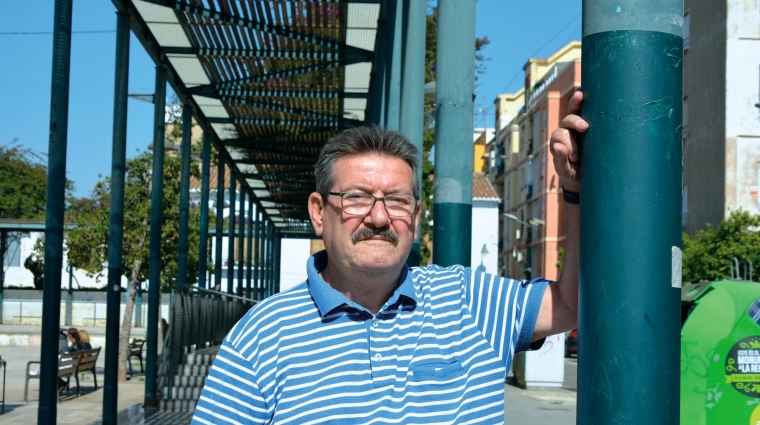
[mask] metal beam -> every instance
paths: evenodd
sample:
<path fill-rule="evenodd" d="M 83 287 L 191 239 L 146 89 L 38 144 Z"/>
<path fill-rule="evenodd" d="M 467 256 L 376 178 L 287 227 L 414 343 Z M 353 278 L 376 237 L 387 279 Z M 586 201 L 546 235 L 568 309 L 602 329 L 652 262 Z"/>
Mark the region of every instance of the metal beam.
<path fill-rule="evenodd" d="M 205 96 L 214 97 L 222 95 L 226 96 L 245 97 L 279 97 L 298 98 L 343 99 L 366 99 L 369 93 L 350 93 L 338 91 L 308 90 L 267 89 L 262 89 L 252 88 L 248 89 L 240 88 L 228 88 L 224 89 L 215 90 L 213 94 L 209 93 L 204 94 Z"/>
<path fill-rule="evenodd" d="M 185 104 L 182 113 L 182 134 L 181 157 L 180 191 L 179 220 L 179 233 L 178 250 L 177 273 L 177 283 L 188 285 L 189 226 L 189 196 L 190 174 L 192 143 L 192 131 L 193 109 L 189 104 Z M 187 292 L 181 286 L 178 292 Z"/>
<path fill-rule="evenodd" d="M 359 124 L 358 120 L 347 119 L 340 116 L 321 113 L 293 107 L 243 98 L 228 96 L 220 96 L 217 98 L 224 102 L 255 107 L 258 108 L 299 115 L 320 120 L 331 121 L 341 121 L 350 122 L 354 125 Z"/>
<path fill-rule="evenodd" d="M 252 198 L 248 203 L 248 210 L 247 231 L 246 242 L 247 246 L 246 267 L 246 292 L 245 296 L 248 298 L 253 299 L 252 286 L 252 281 L 253 237 L 253 229 L 255 205 Z"/>
<path fill-rule="evenodd" d="M 208 57 L 230 57 L 249 58 L 253 57 L 272 58 L 299 59 L 330 60 L 339 59 L 340 53 L 333 50 L 314 51 L 310 50 L 290 50 L 268 49 L 248 49 L 226 48 L 183 47 L 163 47 L 163 52 L 167 54 L 189 54 Z"/>
<path fill-rule="evenodd" d="M 188 89 L 188 93 L 195 94 L 206 95 L 224 89 L 235 89 L 241 86 L 270 81 L 276 79 L 285 78 L 348 65 L 363 62 L 369 61 L 369 59 L 349 58 L 335 61 L 323 62 L 310 65 L 259 74 L 249 77 L 236 80 L 223 81 L 207 85 L 200 86 Z"/>
<path fill-rule="evenodd" d="M 244 287 L 244 268 L 245 230 L 246 222 L 245 218 L 246 206 L 246 191 L 241 186 L 239 208 L 237 212 L 239 218 L 238 227 L 238 266 L 237 275 L 238 289 L 235 294 L 239 296 L 246 296 L 242 290 Z"/>
<path fill-rule="evenodd" d="M 50 111 L 47 188 L 46 215 L 45 224 L 44 265 L 43 298 L 40 363 L 40 399 L 38 407 L 38 424 L 52 425 L 57 423 L 58 342 L 60 320 L 61 278 L 63 263 L 63 229 L 65 205 L 66 160 L 71 46 L 72 0 L 56 0 L 54 8 L 53 48 Z"/>
<path fill-rule="evenodd" d="M 214 289 L 221 291 L 223 244 L 223 227 L 224 223 L 223 216 L 224 203 L 225 169 L 225 160 L 223 155 L 218 155 L 216 204 L 215 245 L 214 268 L 214 276 L 215 280 Z"/>
<path fill-rule="evenodd" d="M 227 275 L 228 293 L 234 294 L 233 283 L 234 283 L 235 253 L 234 248 L 236 234 L 235 236 L 236 195 L 236 185 L 235 166 L 230 166 L 229 208 L 228 223 L 228 258 L 227 262 L 228 266 Z"/>
<path fill-rule="evenodd" d="M 182 1 L 158 0 L 146 0 L 147 2 L 163 6 L 172 8 L 178 11 L 206 17 L 218 22 L 226 23 L 256 30 L 262 32 L 293 39 L 330 49 L 341 51 L 347 54 L 353 53 L 358 54 L 372 55 L 372 52 L 346 45 L 345 43 L 337 42 L 325 39 L 312 34 L 307 34 L 287 29 L 287 27 L 271 25 L 244 18 L 238 17 L 223 13 L 204 7 L 186 3 Z"/>
<path fill-rule="evenodd" d="M 126 12 L 117 12 L 114 110 L 113 129 L 110 214 L 109 224 L 108 269 L 105 366 L 104 372 L 103 423 L 115 425 L 117 421 L 119 354 L 121 289 L 124 223 L 125 183 L 127 112 L 127 97 L 129 62 L 129 47 L 130 39 L 129 16 Z"/>
<path fill-rule="evenodd" d="M 163 202 L 163 186 L 165 123 L 166 69 L 161 66 L 156 66 L 155 93 L 153 132 L 153 163 L 151 185 L 151 211 L 149 252 L 148 321 L 146 344 L 146 375 L 144 404 L 146 408 L 157 408 L 158 346 L 158 327 L 160 300 L 161 255 Z"/>
<path fill-rule="evenodd" d="M 208 118 L 208 123 L 237 124 L 235 125 L 278 126 L 282 126 L 303 127 L 307 126 L 312 127 L 328 127 L 337 129 L 342 127 L 339 120 L 330 121 L 304 120 L 278 119 L 252 118 Z"/>
<path fill-rule="evenodd" d="M 207 284 L 206 280 L 208 260 L 208 238 L 209 216 L 208 212 L 209 196 L 210 174 L 211 140 L 211 135 L 208 131 L 204 131 L 202 142 L 201 186 L 200 217 L 200 235 L 199 250 L 198 273 L 198 287 L 202 288 L 206 288 Z"/>
<path fill-rule="evenodd" d="M 278 165 L 297 166 L 301 165 L 306 166 L 313 166 L 315 161 L 314 162 L 298 161 L 284 161 L 273 159 L 245 159 L 240 159 L 234 161 L 238 164 L 273 165 Z"/>
<path fill-rule="evenodd" d="M 386 60 L 385 65 L 387 69 L 385 73 L 386 80 L 385 89 L 385 118 L 384 127 L 390 130 L 398 131 L 400 119 L 401 76 L 402 70 L 402 34 L 403 20 L 402 16 L 403 8 L 401 4 L 401 0 L 386 0 L 387 7 L 384 40 L 384 44 L 383 48 L 386 49 Z"/>

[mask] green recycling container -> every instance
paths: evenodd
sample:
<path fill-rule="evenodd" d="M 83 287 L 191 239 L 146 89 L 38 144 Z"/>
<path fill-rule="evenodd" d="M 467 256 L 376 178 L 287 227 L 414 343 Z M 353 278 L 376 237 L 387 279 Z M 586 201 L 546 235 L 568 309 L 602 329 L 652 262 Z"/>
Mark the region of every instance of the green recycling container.
<path fill-rule="evenodd" d="M 690 285 L 684 288 L 685 307 L 691 310 L 682 327 L 681 354 L 681 388 L 680 411 L 682 425 L 760 425 L 760 284 L 747 281 L 718 281 L 707 284 Z"/>

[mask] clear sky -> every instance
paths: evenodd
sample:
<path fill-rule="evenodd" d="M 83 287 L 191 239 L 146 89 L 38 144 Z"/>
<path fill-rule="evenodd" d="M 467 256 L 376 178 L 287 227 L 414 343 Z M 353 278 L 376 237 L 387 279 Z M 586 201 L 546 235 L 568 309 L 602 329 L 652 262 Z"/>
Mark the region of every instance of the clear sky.
<path fill-rule="evenodd" d="M 74 0 L 68 138 L 68 176 L 76 185 L 75 195 L 86 196 L 101 176 L 110 176 L 115 56 L 115 8 L 109 0 Z M 53 0 L 4 1 L 0 21 L 0 143 L 7 146 L 15 137 L 21 145 L 45 153 L 48 148 L 49 115 L 52 56 Z M 581 39 L 581 0 L 477 0 L 477 36 L 487 36 L 492 41 L 483 52 L 490 59 L 486 64 L 486 74 L 480 75 L 476 88 L 476 111 L 486 109 L 486 115 L 476 113 L 475 126 L 482 126 L 484 117 L 493 126 L 493 100 L 498 93 L 517 91 L 523 83 L 522 67 L 530 57 L 546 57 L 570 41 Z M 152 104 L 129 99 L 127 152 L 130 157 L 146 149 L 152 138 Z M 154 89 L 154 64 L 133 36 L 130 55 L 129 94 L 152 93 Z"/>

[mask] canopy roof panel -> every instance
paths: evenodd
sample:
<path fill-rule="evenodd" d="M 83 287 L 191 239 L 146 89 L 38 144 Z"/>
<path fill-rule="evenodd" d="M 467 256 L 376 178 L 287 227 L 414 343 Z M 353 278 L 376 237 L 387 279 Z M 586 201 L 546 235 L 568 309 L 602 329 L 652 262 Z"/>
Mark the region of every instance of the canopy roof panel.
<path fill-rule="evenodd" d="M 193 106 L 196 120 L 214 135 L 215 144 L 226 159 L 234 164 L 238 176 L 280 232 L 303 235 L 312 233 L 306 205 L 308 196 L 314 189 L 313 166 L 323 142 L 340 130 L 364 124 L 381 7 L 381 0 L 327 0 L 317 1 L 257 0 L 113 0 L 119 9 L 130 11 L 132 30 L 155 61 L 167 68 L 170 83 L 183 102 Z"/>

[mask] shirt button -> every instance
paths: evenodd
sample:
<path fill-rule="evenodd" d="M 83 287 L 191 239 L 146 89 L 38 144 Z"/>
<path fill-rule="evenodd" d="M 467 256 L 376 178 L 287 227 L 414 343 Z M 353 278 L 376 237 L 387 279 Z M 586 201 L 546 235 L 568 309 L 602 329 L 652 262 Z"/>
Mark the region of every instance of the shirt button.
<path fill-rule="evenodd" d="M 378 321 L 376 318 L 372 320 L 372 327 L 377 328 L 378 326 Z"/>
<path fill-rule="evenodd" d="M 378 361 L 380 361 L 382 358 L 381 354 L 377 353 L 375 356 L 375 360 Z"/>

